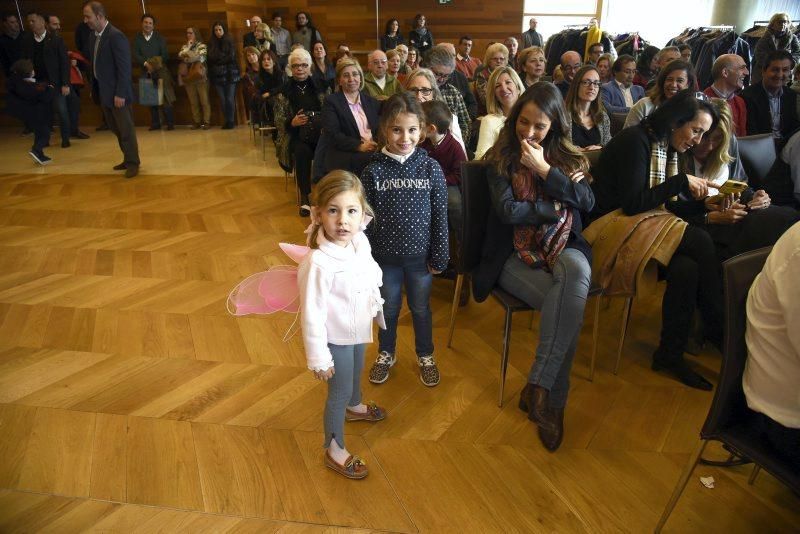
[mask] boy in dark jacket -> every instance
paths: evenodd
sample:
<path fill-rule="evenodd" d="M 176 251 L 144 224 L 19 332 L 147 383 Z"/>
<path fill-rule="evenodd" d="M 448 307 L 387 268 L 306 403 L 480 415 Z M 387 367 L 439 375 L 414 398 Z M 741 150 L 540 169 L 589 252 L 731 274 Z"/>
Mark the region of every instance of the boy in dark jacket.
<path fill-rule="evenodd" d="M 50 114 L 49 110 L 55 91 L 54 86 L 36 82 L 33 64 L 29 59 L 19 59 L 11 66 L 11 74 L 7 82 L 8 102 L 8 113 L 21 120 L 27 129 L 34 132 L 34 142 L 29 154 L 37 164 L 45 165 L 52 160 L 42 152 L 44 147 L 49 145 L 50 135 Z"/>

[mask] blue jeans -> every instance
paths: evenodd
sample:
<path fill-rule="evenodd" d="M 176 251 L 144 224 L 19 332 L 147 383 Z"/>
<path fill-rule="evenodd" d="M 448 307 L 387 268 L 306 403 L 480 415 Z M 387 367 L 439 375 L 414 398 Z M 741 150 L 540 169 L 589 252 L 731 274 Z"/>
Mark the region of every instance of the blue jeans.
<path fill-rule="evenodd" d="M 549 403 L 552 408 L 563 408 L 566 404 L 569 387 L 569 375 L 581 328 L 586 300 L 591 281 L 591 267 L 585 255 L 576 249 L 565 248 L 554 266 L 554 273 L 549 273 L 542 269 L 532 269 L 514 253 L 506 261 L 498 283 L 502 288 L 541 312 L 539 340 L 535 359 L 528 376 L 528 382 L 549 389 Z"/>
<path fill-rule="evenodd" d="M 235 122 L 235 102 L 236 84 L 230 84 L 220 85 L 214 84 L 220 98 L 222 114 L 223 115 L 224 125 L 228 125 L 233 126 Z"/>
<path fill-rule="evenodd" d="M 67 97 L 61 93 L 61 88 L 57 87 L 55 90 L 55 95 L 53 99 L 53 108 L 59 117 L 60 130 L 62 141 L 68 141 L 72 130 L 67 106 Z"/>
<path fill-rule="evenodd" d="M 432 315 L 430 305 L 430 298 L 432 282 L 432 274 L 428 271 L 426 257 L 412 257 L 408 258 L 394 258 L 388 262 L 376 258 L 383 272 L 383 284 L 380 290 L 384 303 L 384 316 L 387 330 L 379 330 L 379 351 L 385 351 L 391 354 L 395 354 L 397 335 L 397 324 L 402 303 L 402 288 L 405 283 L 408 306 L 411 312 L 415 338 L 415 350 L 418 357 L 433 355 L 434 349 L 432 335 Z"/>
<path fill-rule="evenodd" d="M 344 433 L 345 412 L 347 407 L 356 406 L 361 403 L 361 393 L 360 380 L 364 362 L 366 344 L 348 345 L 338 345 L 328 344 L 334 363 L 334 375 L 327 381 L 328 393 L 323 420 L 325 432 L 324 447 L 329 447 L 331 439 L 335 439 L 340 448 L 345 448 Z"/>

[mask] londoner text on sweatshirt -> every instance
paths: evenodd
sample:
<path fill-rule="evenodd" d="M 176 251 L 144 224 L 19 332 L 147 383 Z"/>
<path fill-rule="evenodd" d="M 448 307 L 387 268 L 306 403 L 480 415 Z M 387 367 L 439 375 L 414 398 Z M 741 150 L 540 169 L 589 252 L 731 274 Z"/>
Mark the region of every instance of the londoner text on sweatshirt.
<path fill-rule="evenodd" d="M 443 173 L 439 164 L 422 149 L 418 148 L 402 162 L 383 153 L 377 153 L 363 172 L 361 178 L 368 201 L 374 210 L 376 217 L 367 230 L 374 256 L 378 262 L 389 261 L 394 257 L 424 256 L 431 267 L 436 270 L 445 270 L 449 260 L 447 214 L 447 189 Z"/>

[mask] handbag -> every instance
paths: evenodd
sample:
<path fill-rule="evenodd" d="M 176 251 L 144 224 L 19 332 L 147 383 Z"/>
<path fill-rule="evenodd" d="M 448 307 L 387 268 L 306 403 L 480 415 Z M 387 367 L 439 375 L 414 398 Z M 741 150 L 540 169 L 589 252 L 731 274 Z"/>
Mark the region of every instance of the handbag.
<path fill-rule="evenodd" d="M 191 82 L 200 81 L 206 78 L 206 69 L 202 62 L 198 61 L 190 64 L 187 74 L 184 77 L 184 82 Z"/>
<path fill-rule="evenodd" d="M 163 79 L 158 79 L 156 84 L 151 78 L 139 78 L 139 104 L 145 106 L 162 106 L 164 102 Z"/>
<path fill-rule="evenodd" d="M 307 123 L 299 128 L 299 138 L 307 144 L 316 145 L 320 138 L 322 126 L 322 116 L 320 112 L 314 112 L 310 111 L 305 113 L 310 116 Z"/>

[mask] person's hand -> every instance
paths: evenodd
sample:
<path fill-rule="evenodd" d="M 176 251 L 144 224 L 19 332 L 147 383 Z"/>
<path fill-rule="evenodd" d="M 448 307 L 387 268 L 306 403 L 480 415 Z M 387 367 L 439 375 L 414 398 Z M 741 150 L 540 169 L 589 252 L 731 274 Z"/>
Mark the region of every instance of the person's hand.
<path fill-rule="evenodd" d="M 266 92 L 261 95 L 261 96 L 264 100 L 265 99 L 269 98 L 270 94 L 269 92 Z"/>
<path fill-rule="evenodd" d="M 735 194 L 730 194 L 726 195 L 707 196 L 704 200 L 704 204 L 707 211 L 724 211 L 730 209 L 736 200 Z"/>
<path fill-rule="evenodd" d="M 62 86 L 61 89 L 61 94 L 64 96 L 68 96 L 70 93 L 70 88 L 67 84 L 67 86 Z"/>
<path fill-rule="evenodd" d="M 601 150 L 602 148 L 602 146 L 598 145 L 591 145 L 581 148 L 581 151 L 587 152 L 585 151 Z"/>
<path fill-rule="evenodd" d="M 313 371 L 314 377 L 318 380 L 327 382 L 331 378 L 332 378 L 335 373 L 334 367 L 330 367 L 329 369 L 322 371 L 316 371 L 318 370 Z"/>
<path fill-rule="evenodd" d="M 430 264 L 427 264 L 428 271 L 432 274 L 435 275 L 437 275 L 443 272 L 442 270 L 437 270 L 433 268 L 432 268 Z"/>
<path fill-rule="evenodd" d="M 572 182 L 577 183 L 583 180 L 586 176 L 584 172 L 580 170 L 576 170 L 578 171 L 573 172 L 569 177 Z"/>
<path fill-rule="evenodd" d="M 299 127 L 304 125 L 308 123 L 309 118 L 305 115 L 303 110 L 301 108 L 292 120 L 290 124 L 294 127 Z"/>
<path fill-rule="evenodd" d="M 735 224 L 747 216 L 747 212 L 742 204 L 736 203 L 728 209 L 720 211 L 712 211 L 708 213 L 708 224 L 717 224 L 730 225 Z"/>
<path fill-rule="evenodd" d="M 771 200 L 768 194 L 763 190 L 757 190 L 754 195 L 750 202 L 747 203 L 747 207 L 751 210 L 755 210 L 762 209 L 769 207 L 771 203 Z"/>
<path fill-rule="evenodd" d="M 114 99 L 114 106 L 117 108 L 121 108 L 125 107 L 125 99 L 121 97 L 115 96 Z"/>
<path fill-rule="evenodd" d="M 538 143 L 526 141 L 522 141 L 521 144 L 521 164 L 535 172 L 545 180 L 551 166 L 545 161 L 543 148 Z"/>
<path fill-rule="evenodd" d="M 706 180 L 692 175 L 687 175 L 689 191 L 693 198 L 697 200 L 703 199 L 708 196 L 708 184 Z"/>
<path fill-rule="evenodd" d="M 73 67 L 77 66 L 77 62 L 78 63 L 76 59 L 71 59 L 71 64 Z"/>
<path fill-rule="evenodd" d="M 377 143 L 373 140 L 362 140 L 362 141 L 358 148 L 358 152 L 373 152 L 377 150 Z"/>

